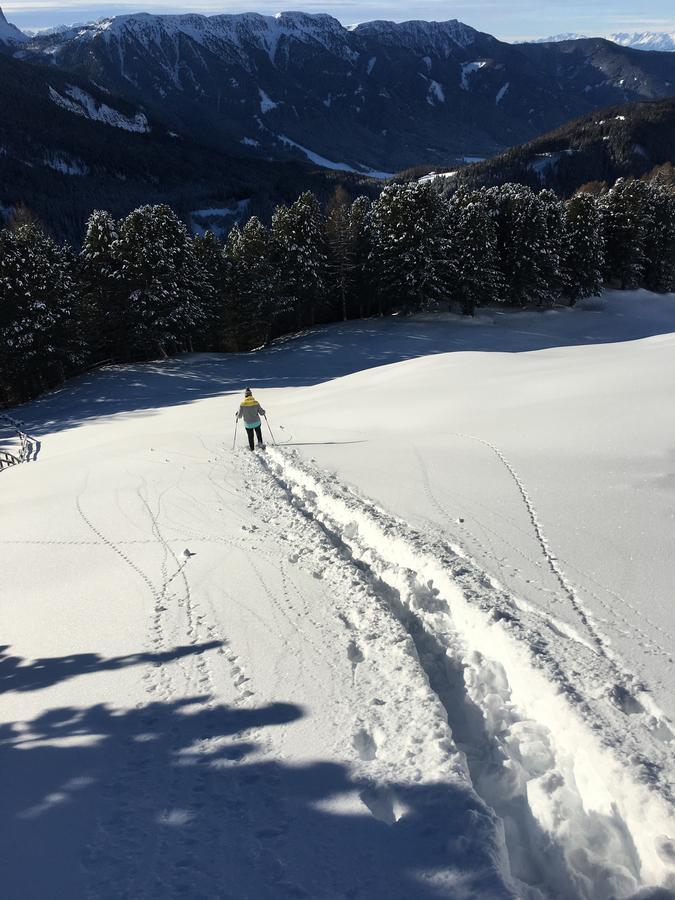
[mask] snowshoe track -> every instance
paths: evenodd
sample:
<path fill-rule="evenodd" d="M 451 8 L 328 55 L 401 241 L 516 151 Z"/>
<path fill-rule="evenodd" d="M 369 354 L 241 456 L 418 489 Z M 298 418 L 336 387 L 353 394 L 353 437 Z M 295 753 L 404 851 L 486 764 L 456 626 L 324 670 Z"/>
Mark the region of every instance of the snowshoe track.
<path fill-rule="evenodd" d="M 151 500 L 150 488 L 143 481 L 136 490 L 137 508 L 144 514 L 153 539 L 119 542 L 108 537 L 95 523 L 79 496 L 76 503 L 80 518 L 102 543 L 139 577 L 153 600 L 148 635 L 149 648 L 156 654 L 166 653 L 178 644 L 195 646 L 196 654 L 148 666 L 142 677 L 149 702 L 137 706 L 134 731 L 120 736 L 120 757 L 103 790 L 107 800 L 93 836 L 83 853 L 82 862 L 91 898 L 108 898 L 113 882 L 117 897 L 132 899 L 138 897 L 157 898 L 184 896 L 225 897 L 219 846 L 222 836 L 220 829 L 209 827 L 223 808 L 239 809 L 239 829 L 231 836 L 229 851 L 253 867 L 263 851 L 263 842 L 251 838 L 246 812 L 247 784 L 235 773 L 242 760 L 235 748 L 256 746 L 264 752 L 264 741 L 257 728 L 238 730 L 235 744 L 218 733 L 222 710 L 214 699 L 217 691 L 208 657 L 199 648 L 203 644 L 216 651 L 236 694 L 230 706 L 245 708 L 255 699 L 252 684 L 230 644 L 200 611 L 188 577 L 190 558 L 180 559 L 162 528 L 164 490 Z M 151 543 L 162 549 L 157 575 L 137 565 L 120 544 L 125 543 Z M 176 708 L 159 748 L 170 764 L 156 766 L 152 757 L 158 750 L 154 743 L 144 744 L 143 731 L 152 734 L 158 720 L 166 722 L 165 706 Z M 139 806 L 165 824 L 164 829 L 143 833 L 135 826 Z M 210 761 L 229 752 L 233 774 L 226 789 Z M 278 788 L 270 771 L 265 792 L 270 804 L 279 808 Z M 203 724 L 202 736 L 191 742 L 189 720 L 194 712 Z M 186 727 L 181 724 L 180 709 L 185 711 Z"/>
<path fill-rule="evenodd" d="M 260 463 L 301 517 L 318 523 L 343 558 L 369 579 L 374 595 L 405 628 L 436 697 L 442 702 L 456 741 L 466 755 L 475 790 L 503 821 L 513 874 L 524 897 L 627 898 L 644 886 L 675 884 L 675 865 L 668 852 L 675 826 L 672 813 L 674 763 L 672 749 L 659 738 L 659 728 L 667 725 L 646 713 L 631 675 L 621 672 L 581 608 L 578 612 L 591 640 L 581 644 L 522 608 L 450 546 L 413 530 L 331 477 L 316 471 L 291 451 L 272 448 Z M 502 461 L 518 485 L 549 564 L 565 590 L 577 598 L 551 552 L 526 490 L 505 457 Z M 361 758 L 378 755 L 372 730 L 362 723 L 355 731 L 355 748 Z M 386 806 L 377 790 L 366 804 L 386 816 Z M 359 654 L 353 641 L 348 652 L 356 676 Z"/>

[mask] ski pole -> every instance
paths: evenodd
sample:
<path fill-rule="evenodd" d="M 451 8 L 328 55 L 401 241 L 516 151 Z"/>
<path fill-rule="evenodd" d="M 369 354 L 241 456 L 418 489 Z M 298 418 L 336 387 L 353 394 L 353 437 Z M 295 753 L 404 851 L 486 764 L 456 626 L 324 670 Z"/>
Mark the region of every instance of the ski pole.
<path fill-rule="evenodd" d="M 239 418 L 238 420 L 238 416 L 235 421 L 235 428 L 233 441 L 232 450 L 234 451 L 236 443 L 236 437 L 238 424 Z"/>
<path fill-rule="evenodd" d="M 270 426 L 268 421 L 267 416 L 265 416 L 265 420 L 269 431 L 273 441 L 274 445 L 278 444 L 277 443 Z"/>

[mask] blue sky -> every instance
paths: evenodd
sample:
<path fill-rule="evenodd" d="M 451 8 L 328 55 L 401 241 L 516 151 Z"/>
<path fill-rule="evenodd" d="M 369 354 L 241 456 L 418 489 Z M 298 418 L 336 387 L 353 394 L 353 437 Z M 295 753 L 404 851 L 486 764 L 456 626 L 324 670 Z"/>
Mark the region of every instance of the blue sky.
<path fill-rule="evenodd" d="M 253 0 L 249 3 L 208 0 L 192 3 L 174 4 L 153 0 L 141 0 L 137 2 L 97 2 L 90 0 L 0 0 L 8 19 L 21 27 L 30 28 L 95 19 L 105 15 L 142 11 L 155 12 L 197 12 L 209 14 L 225 12 L 255 11 L 272 14 L 284 9 L 299 9 L 311 12 L 327 12 L 346 24 L 375 19 L 391 19 L 397 21 L 415 18 L 441 20 L 456 18 L 471 26 L 506 40 L 544 36 L 570 31 L 593 35 L 622 31 L 675 31 L 675 8 L 672 0 L 592 0 L 566 3 L 559 0 L 460 0 L 453 2 L 434 0 L 290 0 L 284 5 L 275 0 Z"/>

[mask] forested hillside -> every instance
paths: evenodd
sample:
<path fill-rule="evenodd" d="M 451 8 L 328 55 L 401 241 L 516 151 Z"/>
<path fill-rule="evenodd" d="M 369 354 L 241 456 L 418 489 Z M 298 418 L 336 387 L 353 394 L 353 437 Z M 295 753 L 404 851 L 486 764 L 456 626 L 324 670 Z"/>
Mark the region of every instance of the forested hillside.
<path fill-rule="evenodd" d="M 580 193 L 563 203 L 549 189 L 538 193 L 519 185 L 456 191 L 448 201 L 430 184 L 391 185 L 373 202 L 362 196 L 353 201 L 339 189 L 325 211 L 311 192 L 305 192 L 291 205 L 276 208 L 270 229 L 254 216 L 241 228 L 235 225 L 224 244 L 211 233 L 195 239 L 168 205 L 143 206 L 119 221 L 107 211 L 91 215 L 79 251 L 58 244 L 25 216 L 0 233 L 0 364 L 4 403 L 12 404 L 85 367 L 103 360 L 141 360 L 188 350 L 245 350 L 268 343 L 275 337 L 322 322 L 390 313 L 455 308 L 469 314 L 485 303 L 543 307 L 599 293 L 603 284 L 663 291 L 675 290 L 675 192 L 668 182 L 620 180 L 606 192 Z"/>
<path fill-rule="evenodd" d="M 311 189 L 325 201 L 339 183 L 353 185 L 352 190 L 369 191 L 369 179 L 343 172 L 334 172 L 300 162 L 271 162 L 219 152 L 187 137 L 171 133 L 158 120 L 144 116 L 139 107 L 107 93 L 87 79 L 0 55 L 0 223 L 18 203 L 27 205 L 55 238 L 79 244 L 87 218 L 94 208 L 108 208 L 115 217 L 124 216 L 140 204 L 167 202 L 188 223 L 194 210 L 235 207 L 238 201 L 245 200 L 247 212 L 269 219 L 276 203 L 292 201 L 303 189 Z"/>
<path fill-rule="evenodd" d="M 454 169 L 451 173 L 438 176 L 445 192 L 450 193 L 459 187 L 475 189 L 513 182 L 529 186 L 533 189 L 550 188 L 563 197 L 571 196 L 578 188 L 590 182 L 604 182 L 609 186 L 620 177 L 641 177 L 656 167 L 675 164 L 675 98 L 633 103 L 599 110 L 490 159 Z M 405 179 L 415 179 L 425 176 L 430 170 L 418 167 L 402 174 Z"/>

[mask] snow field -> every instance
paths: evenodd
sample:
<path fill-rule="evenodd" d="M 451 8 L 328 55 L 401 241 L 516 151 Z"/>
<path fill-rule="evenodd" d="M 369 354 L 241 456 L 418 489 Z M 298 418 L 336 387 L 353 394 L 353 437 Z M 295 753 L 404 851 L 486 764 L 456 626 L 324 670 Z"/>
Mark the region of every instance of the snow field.
<path fill-rule="evenodd" d="M 308 466 L 280 451 L 269 451 L 275 468 L 302 504 L 390 591 L 392 608 L 413 636 L 423 668 L 446 708 L 451 728 L 467 757 L 475 789 L 503 819 L 513 874 L 518 879 L 520 896 L 629 897 L 642 886 L 675 883 L 673 848 L 672 783 L 650 785 L 655 779 L 659 746 L 650 748 L 650 762 L 639 772 L 644 734 L 621 735 L 626 726 L 603 694 L 610 685 L 597 684 L 593 701 L 578 693 L 573 674 L 568 682 L 564 666 L 580 660 L 565 660 L 554 646 L 563 635 L 547 622 L 519 621 L 520 611 L 503 592 L 449 548 L 426 539 L 332 479 L 311 472 Z M 644 713 L 640 704 L 622 685 L 614 685 L 615 693 Z M 607 660 L 610 677 L 614 666 Z"/>
<path fill-rule="evenodd" d="M 219 435 L 178 433 L 132 418 L 121 424 L 91 426 L 84 442 L 76 430 L 53 436 L 42 469 L 18 466 L 5 498 L 17 498 L 11 529 L 3 528 L 3 596 L 17 596 L 11 585 L 22 585 L 22 601 L 3 614 L 3 637 L 14 655 L 2 657 L 8 691 L 2 710 L 7 729 L 0 744 L 7 783 L 3 842 L 12 860 L 6 871 L 6 897 L 41 898 L 55 890 L 68 897 L 117 897 L 229 896 L 275 898 L 281 896 L 340 897 L 386 890 L 388 896 L 513 897 L 500 822 L 473 791 L 465 760 L 452 741 L 444 710 L 420 668 L 413 641 L 357 568 L 345 561 L 321 526 L 301 513 L 255 459 L 221 450 Z M 40 778 L 26 780 L 37 766 Z"/>
<path fill-rule="evenodd" d="M 672 694 L 672 427 L 674 299 L 639 294 L 602 297 L 596 309 L 507 315 L 491 311 L 468 323 L 451 317 L 346 323 L 283 341 L 264 351 L 236 356 L 192 355 L 155 364 L 107 367 L 11 413 L 25 423 L 20 439 L 10 421 L 1 432 L 2 445 L 30 460 L 0 472 L 0 620 L 2 624 L 0 740 L 4 896 L 10 898 L 276 898 L 416 897 L 636 900 L 675 891 Z M 252 382 L 281 444 L 262 453 L 231 452 L 232 416 L 243 386 Z"/>

